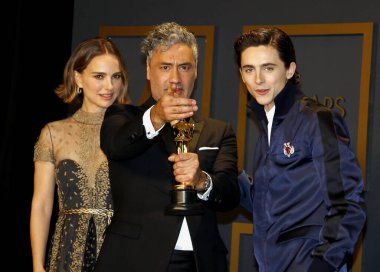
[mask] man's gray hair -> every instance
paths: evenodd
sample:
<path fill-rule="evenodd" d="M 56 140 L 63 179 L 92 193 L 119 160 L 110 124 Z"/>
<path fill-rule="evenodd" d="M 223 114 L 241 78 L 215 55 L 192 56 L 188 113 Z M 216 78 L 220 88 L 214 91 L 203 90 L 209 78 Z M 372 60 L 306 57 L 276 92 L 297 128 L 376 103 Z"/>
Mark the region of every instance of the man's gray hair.
<path fill-rule="evenodd" d="M 188 45 L 192 49 L 196 64 L 198 59 L 198 51 L 197 42 L 195 37 L 193 33 L 192 33 L 184 27 L 174 22 L 167 22 L 155 26 L 153 30 L 149 32 L 147 36 L 143 41 L 141 45 L 141 51 L 146 57 L 148 61 L 151 57 L 153 52 L 156 48 L 161 47 L 165 50 L 168 50 L 172 45 L 180 43 Z"/>

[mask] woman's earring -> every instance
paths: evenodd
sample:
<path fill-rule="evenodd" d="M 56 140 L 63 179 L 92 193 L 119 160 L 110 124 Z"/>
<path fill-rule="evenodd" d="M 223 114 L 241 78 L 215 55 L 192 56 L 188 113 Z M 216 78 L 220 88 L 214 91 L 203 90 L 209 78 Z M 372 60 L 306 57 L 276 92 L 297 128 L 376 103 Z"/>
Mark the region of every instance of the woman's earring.
<path fill-rule="evenodd" d="M 79 88 L 77 91 L 77 94 L 81 94 L 83 92 L 83 88 Z"/>

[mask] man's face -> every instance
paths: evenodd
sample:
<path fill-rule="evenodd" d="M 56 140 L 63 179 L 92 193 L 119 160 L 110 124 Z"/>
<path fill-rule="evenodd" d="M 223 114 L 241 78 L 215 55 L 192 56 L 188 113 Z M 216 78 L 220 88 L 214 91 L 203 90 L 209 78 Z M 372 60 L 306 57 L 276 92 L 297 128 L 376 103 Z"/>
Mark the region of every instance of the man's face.
<path fill-rule="evenodd" d="M 292 77 L 296 69 L 296 65 L 293 61 L 287 70 L 277 51 L 273 46 L 261 46 L 263 45 L 255 47 L 249 47 L 242 52 L 241 57 L 241 66 L 240 71 L 242 79 L 251 95 L 254 97 L 258 104 L 263 105 L 266 111 L 269 111 L 274 105 L 274 99 L 283 89 L 288 79 Z"/>
<path fill-rule="evenodd" d="M 175 94 L 176 96 L 189 98 L 192 92 L 197 75 L 197 68 L 192 49 L 186 45 L 181 43 L 172 45 L 168 50 L 163 50 L 163 47 L 159 47 L 154 50 L 150 59 L 147 63 L 147 79 L 150 80 L 151 91 L 153 97 L 156 101 L 163 96 L 164 93 L 171 89 Z"/>

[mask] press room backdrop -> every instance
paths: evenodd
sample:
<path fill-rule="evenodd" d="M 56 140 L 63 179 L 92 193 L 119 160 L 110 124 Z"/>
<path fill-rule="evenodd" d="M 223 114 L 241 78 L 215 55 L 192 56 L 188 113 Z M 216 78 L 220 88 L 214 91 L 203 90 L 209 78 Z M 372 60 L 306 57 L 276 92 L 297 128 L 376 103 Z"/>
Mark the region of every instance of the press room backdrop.
<path fill-rule="evenodd" d="M 345 117 L 351 131 L 354 149 L 357 153 L 364 172 L 367 192 L 368 224 L 362 247 L 358 249 L 358 253 L 353 271 L 375 271 L 379 266 L 380 262 L 375 253 L 380 242 L 380 238 L 376 230 L 379 228 L 378 196 L 380 188 L 376 178 L 380 173 L 375 161 L 380 152 L 380 145 L 374 140 L 379 133 L 380 111 L 379 97 L 375 93 L 380 91 L 378 65 L 379 61 L 378 48 L 379 41 L 378 26 L 380 19 L 380 3 L 376 1 L 285 1 L 274 0 L 270 2 L 241 0 L 231 1 L 140 1 L 131 3 L 127 1 L 108 1 L 106 5 L 101 1 L 88 1 L 75 1 L 73 32 L 73 45 L 84 38 L 98 34 L 111 37 L 120 47 L 126 60 L 130 75 L 130 92 L 135 103 L 139 103 L 145 87 L 145 72 L 139 51 L 139 44 L 142 38 L 141 33 L 151 26 L 166 21 L 176 21 L 191 28 L 197 36 L 201 49 L 200 57 L 199 78 L 194 95 L 201 103 L 202 114 L 227 121 L 233 124 L 238 135 L 239 145 L 239 165 L 252 172 L 252 163 L 253 145 L 257 132 L 245 110 L 246 96 L 245 90 L 241 87 L 236 65 L 234 61 L 233 42 L 242 31 L 257 25 L 276 25 L 282 27 L 291 34 L 296 48 L 298 67 L 303 79 L 303 91 L 329 106 L 337 108 Z M 240 208 L 230 213 L 219 215 L 220 222 L 219 226 L 224 239 L 230 250 L 230 271 L 250 271 L 251 235 L 250 216 Z"/>
<path fill-rule="evenodd" d="M 308 24 L 276 25 L 292 35 L 300 57 L 299 65 L 306 75 L 311 74 L 316 70 L 323 70 L 326 75 L 324 81 L 314 77 L 305 77 L 304 89 L 310 96 L 331 108 L 336 108 L 346 119 L 354 133 L 352 135 L 353 145 L 356 149 L 361 165 L 366 165 L 366 144 L 367 134 L 357 131 L 367 131 L 369 86 L 373 27 L 373 23 L 337 23 L 333 24 Z M 130 72 L 130 91 L 136 104 L 144 101 L 149 93 L 149 85 L 144 78 L 145 64 L 141 54 L 136 54 L 139 50 L 139 46 L 144 36 L 150 30 L 152 26 L 101 26 L 99 32 L 101 36 L 110 38 L 116 42 L 121 49 L 128 66 L 133 68 Z M 212 88 L 213 64 L 214 41 L 215 25 L 197 25 L 195 26 L 187 26 L 197 37 L 200 46 L 197 84 L 193 96 L 199 103 L 201 112 L 205 117 L 210 115 L 211 98 L 214 92 Z M 226 240 L 230 238 L 230 268 L 235 271 L 249 267 L 252 226 L 245 218 L 241 218 L 241 211 L 236 210 L 227 214 L 220 214 L 220 227 Z M 239 168 L 252 173 L 252 155 L 256 138 L 258 133 L 247 109 L 247 92 L 244 85 L 240 83 L 239 91 L 227 93 L 227 96 L 238 96 L 237 135 L 239 146 Z M 361 267 L 361 249 L 359 245 L 355 266 Z M 334 84 L 329 84 L 329 88 L 325 88 L 326 82 L 344 82 L 344 87 Z M 259 25 L 243 26 L 244 32 Z M 240 239 L 244 243 L 249 245 L 240 248 Z M 307 53 L 312 51 L 321 53 L 312 55 Z M 351 74 L 351 77 L 347 79 L 347 74 Z M 347 54 L 353 57 L 346 58 Z M 364 173 L 366 168 L 362 167 Z"/>
<path fill-rule="evenodd" d="M 378 28 L 380 21 L 380 4 L 377 0 L 347 1 L 342 0 L 330 1 L 278 1 L 228 0 L 160 1 L 82 0 L 75 2 L 70 14 L 70 1 L 59 6 L 47 6 L 52 11 L 47 14 L 32 6 L 19 16 L 24 16 L 24 32 L 15 36 L 22 39 L 23 58 L 18 62 L 31 69 L 14 69 L 10 89 L 18 94 L 6 95 L 8 106 L 6 112 L 6 133 L 2 132 L 3 192 L 6 207 L 13 203 L 19 203 L 10 212 L 11 237 L 17 236 L 15 249 L 24 266 L 31 267 L 28 228 L 33 171 L 32 164 L 33 143 L 44 123 L 66 115 L 68 111 L 52 93 L 55 86 L 60 81 L 64 62 L 71 50 L 63 45 L 70 43 L 74 46 L 83 39 L 98 35 L 109 36 L 117 43 L 125 58 L 129 70 L 131 95 L 134 103 L 140 103 L 146 86 L 144 65 L 139 50 L 139 44 L 145 32 L 153 25 L 166 21 L 174 21 L 187 26 L 196 34 L 200 47 L 199 75 L 194 96 L 201 103 L 201 114 L 230 122 L 237 132 L 239 148 L 239 166 L 252 172 L 252 157 L 257 131 L 246 111 L 247 94 L 241 83 L 234 59 L 233 42 L 243 31 L 259 25 L 275 25 L 281 27 L 291 35 L 296 48 L 298 68 L 302 76 L 303 91 L 328 106 L 337 108 L 345 117 L 352 135 L 354 149 L 357 153 L 365 178 L 368 219 L 367 227 L 357 251 L 353 271 L 377 271 L 380 264 L 377 252 L 380 245 L 380 219 L 379 215 L 380 197 L 380 185 L 378 179 L 380 175 L 377 159 L 380 155 L 380 145 L 376 140 L 380 133 L 379 37 Z M 252 228 L 250 214 L 239 208 L 231 212 L 219 215 L 219 228 L 229 251 L 230 271 L 254 271 L 251 267 L 251 236 Z M 15 173 L 20 156 L 22 159 L 23 175 Z M 27 107 L 28 115 L 19 114 L 19 102 Z M 15 145 L 22 143 L 25 149 L 9 147 L 9 141 Z M 21 99 L 26 93 L 35 106 Z M 32 132 L 23 135 L 24 129 L 15 128 L 15 123 L 26 129 Z M 40 82 L 46 83 L 45 75 L 49 75 L 50 84 L 44 84 L 39 89 Z M 48 106 L 37 99 L 47 97 L 49 101 Z M 53 32 L 46 30 L 49 24 L 57 27 Z M 58 27 L 61 22 L 66 22 L 66 31 Z M 28 136 L 28 141 L 23 144 L 21 135 Z M 29 122 L 30 115 L 37 121 Z M 22 79 L 24 74 L 28 81 L 15 79 Z M 28 154 L 20 154 L 26 149 Z"/>

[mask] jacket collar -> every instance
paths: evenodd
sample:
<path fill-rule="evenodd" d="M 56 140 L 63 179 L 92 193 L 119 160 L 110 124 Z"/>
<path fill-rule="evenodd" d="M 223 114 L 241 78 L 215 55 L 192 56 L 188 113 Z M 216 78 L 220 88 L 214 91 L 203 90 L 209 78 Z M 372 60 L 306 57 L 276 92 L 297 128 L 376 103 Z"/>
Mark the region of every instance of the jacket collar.
<path fill-rule="evenodd" d="M 276 108 L 274 118 L 281 118 L 285 116 L 295 102 L 297 100 L 304 95 L 294 84 L 288 81 L 282 91 L 275 97 L 274 101 Z M 255 99 L 252 100 L 250 107 L 256 114 L 259 120 L 266 120 L 266 116 L 265 111 L 263 106 L 257 103 Z"/>
<path fill-rule="evenodd" d="M 156 102 L 152 96 L 150 96 L 141 106 L 145 109 L 147 109 L 154 105 Z"/>

